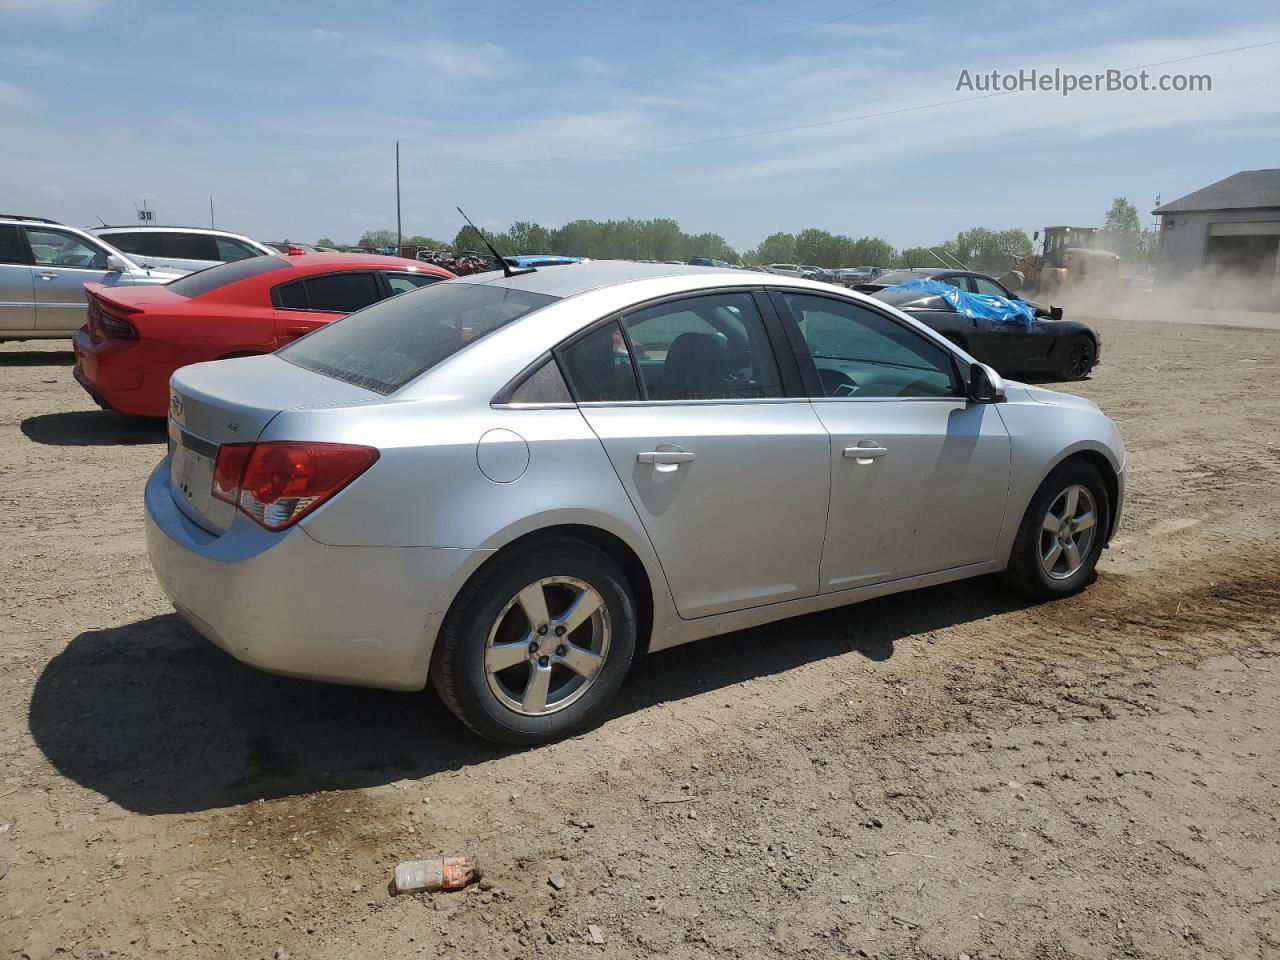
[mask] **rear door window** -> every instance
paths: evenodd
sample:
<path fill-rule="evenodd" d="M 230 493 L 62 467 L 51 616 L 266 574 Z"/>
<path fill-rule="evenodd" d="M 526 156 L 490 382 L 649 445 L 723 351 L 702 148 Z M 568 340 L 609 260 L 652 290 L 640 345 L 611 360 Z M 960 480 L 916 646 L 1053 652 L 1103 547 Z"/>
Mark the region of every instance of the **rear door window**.
<path fill-rule="evenodd" d="M 386 395 L 393 393 L 450 356 L 514 320 L 557 301 L 556 297 L 495 285 L 452 281 L 424 287 L 411 298 L 395 297 L 330 324 L 281 349 L 276 355 L 297 366 Z"/>
<path fill-rule="evenodd" d="M 307 310 L 309 305 L 303 281 L 299 280 L 278 287 L 273 290 L 273 301 L 278 308 L 292 310 Z"/>
<path fill-rule="evenodd" d="M 101 234 L 102 238 L 107 242 L 123 252 L 139 256 L 152 257 L 162 256 L 162 249 L 159 234 L 147 231 L 130 231 L 111 234 Z"/>
<path fill-rule="evenodd" d="M 14 225 L 0 225 L 0 263 L 25 265 L 30 263 L 26 247 L 18 227 Z"/>
<path fill-rule="evenodd" d="M 316 311 L 343 313 L 355 312 L 383 298 L 375 275 L 370 272 L 351 272 L 312 277 L 303 280 L 310 309 Z"/>
<path fill-rule="evenodd" d="M 206 234 L 167 232 L 160 235 L 164 257 L 176 259 L 215 261 L 220 260 L 214 236 Z"/>
<path fill-rule="evenodd" d="M 632 360 L 619 324 L 615 321 L 599 327 L 561 350 L 565 371 L 573 388 L 574 398 L 579 402 L 616 402 L 637 401 L 642 398 Z"/>
<path fill-rule="evenodd" d="M 626 316 L 624 320 L 647 397 L 656 400 L 709 400 L 770 398 L 784 395 L 778 369 L 763 322 L 750 293 L 731 292 L 699 296 L 649 307 Z"/>

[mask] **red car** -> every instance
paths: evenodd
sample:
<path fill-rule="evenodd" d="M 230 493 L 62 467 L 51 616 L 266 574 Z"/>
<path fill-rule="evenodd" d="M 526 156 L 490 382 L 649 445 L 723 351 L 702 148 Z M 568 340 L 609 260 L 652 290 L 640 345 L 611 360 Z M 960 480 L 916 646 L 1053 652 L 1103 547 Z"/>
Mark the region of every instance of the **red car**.
<path fill-rule="evenodd" d="M 218 265 L 158 286 L 112 287 L 87 282 L 88 322 L 73 338 L 76 379 L 101 407 L 128 414 L 161 417 L 167 416 L 169 378 L 177 368 L 193 363 L 253 354 L 265 354 L 325 324 L 370 304 L 454 276 L 443 268 L 402 258 L 361 254 L 314 253 L 285 256 L 261 256 Z"/>

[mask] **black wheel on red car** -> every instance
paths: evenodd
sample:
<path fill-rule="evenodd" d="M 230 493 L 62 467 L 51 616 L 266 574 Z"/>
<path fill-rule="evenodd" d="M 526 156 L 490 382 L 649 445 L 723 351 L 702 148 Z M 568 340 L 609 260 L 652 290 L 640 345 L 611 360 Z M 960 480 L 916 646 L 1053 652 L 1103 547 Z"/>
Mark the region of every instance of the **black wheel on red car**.
<path fill-rule="evenodd" d="M 466 586 L 453 607 L 440 638 L 441 650 L 433 676 L 434 685 L 451 711 L 477 734 L 497 742 L 525 747 L 562 738 L 587 726 L 608 703 L 624 679 L 635 653 L 638 615 L 626 577 L 609 556 L 585 542 L 564 538 L 531 542 L 497 558 Z"/>
<path fill-rule="evenodd" d="M 1088 377 L 1096 362 L 1096 348 L 1093 338 L 1083 332 L 1073 336 L 1066 345 L 1063 363 L 1058 373 L 1063 380 L 1082 380 Z"/>

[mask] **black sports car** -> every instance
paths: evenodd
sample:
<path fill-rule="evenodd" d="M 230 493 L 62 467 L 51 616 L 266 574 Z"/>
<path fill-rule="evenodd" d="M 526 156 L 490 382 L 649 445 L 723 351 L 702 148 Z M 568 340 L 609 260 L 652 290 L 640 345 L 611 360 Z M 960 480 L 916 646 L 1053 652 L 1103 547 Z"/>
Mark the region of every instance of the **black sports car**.
<path fill-rule="evenodd" d="M 1037 316 L 1029 325 L 1021 318 L 1006 321 L 970 317 L 958 312 L 944 297 L 921 290 L 899 290 L 887 289 L 873 295 L 925 324 L 959 346 L 973 357 L 992 366 L 1002 374 L 1050 374 L 1062 380 L 1080 380 L 1087 377 L 1100 358 L 1100 337 L 1088 324 L 1078 321 Z"/>

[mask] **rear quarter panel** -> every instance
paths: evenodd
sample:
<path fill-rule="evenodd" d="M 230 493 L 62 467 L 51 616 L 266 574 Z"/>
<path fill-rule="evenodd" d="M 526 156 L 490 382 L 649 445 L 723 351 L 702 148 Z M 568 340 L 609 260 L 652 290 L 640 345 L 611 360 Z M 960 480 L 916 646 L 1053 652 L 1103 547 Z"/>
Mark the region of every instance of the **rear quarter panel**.
<path fill-rule="evenodd" d="M 457 397 L 378 402 L 368 407 L 284 411 L 269 424 L 260 439 L 301 439 L 368 444 L 380 449 L 380 458 L 368 472 L 300 524 L 310 536 L 325 544 L 452 548 L 476 551 L 450 590 L 454 594 L 490 553 L 529 533 L 560 525 L 585 525 L 613 534 L 631 548 L 646 570 L 655 605 L 655 636 L 672 607 L 666 580 L 648 537 L 601 444 L 576 407 L 529 409 L 478 408 Z M 516 468 L 498 481 L 485 474 L 478 459 L 481 440 L 499 447 L 500 461 Z M 528 463 L 515 479 L 508 479 L 526 459 Z"/>

